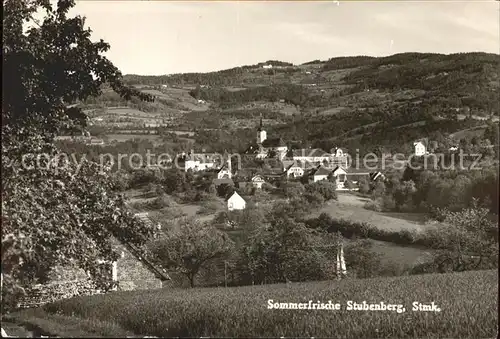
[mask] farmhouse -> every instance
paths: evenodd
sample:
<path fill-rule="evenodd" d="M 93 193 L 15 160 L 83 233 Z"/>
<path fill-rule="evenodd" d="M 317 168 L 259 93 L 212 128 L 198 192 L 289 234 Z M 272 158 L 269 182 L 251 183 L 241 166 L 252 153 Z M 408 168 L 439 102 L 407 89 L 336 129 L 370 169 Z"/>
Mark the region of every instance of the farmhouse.
<path fill-rule="evenodd" d="M 328 176 L 333 172 L 322 165 L 319 165 L 311 171 L 310 170 L 309 177 L 309 182 L 317 182 L 319 181 L 328 179 Z"/>
<path fill-rule="evenodd" d="M 330 166 L 341 166 L 345 168 L 346 168 L 350 165 L 348 163 L 349 155 L 346 149 L 338 147 L 336 147 L 331 150 L 331 156 L 329 160 Z"/>
<path fill-rule="evenodd" d="M 302 177 L 304 174 L 304 168 L 299 162 L 293 161 L 283 161 L 283 169 L 287 177 L 291 177 L 295 178 Z"/>
<path fill-rule="evenodd" d="M 246 201 L 236 192 L 234 192 L 227 200 L 227 206 L 229 211 L 236 210 L 241 210 L 245 209 L 246 205 Z"/>
<path fill-rule="evenodd" d="M 260 189 L 261 189 L 263 184 L 265 183 L 265 181 L 261 175 L 256 175 L 251 179 L 253 187 Z"/>
<path fill-rule="evenodd" d="M 385 176 L 379 171 L 369 172 L 371 171 L 363 168 L 350 168 L 346 169 L 338 165 L 332 172 L 332 174 L 336 179 L 337 190 L 347 190 L 349 189 L 354 190 L 358 190 L 358 188 L 352 187 L 346 187 L 347 180 L 353 184 L 357 184 L 363 176 L 368 181 L 385 180 Z"/>
<path fill-rule="evenodd" d="M 231 163 L 230 159 L 228 159 L 227 163 L 220 168 L 217 173 L 217 179 L 230 179 L 232 178 Z"/>
<path fill-rule="evenodd" d="M 421 140 L 416 141 L 413 143 L 414 147 L 414 152 L 415 156 L 422 156 L 428 154 L 426 147 L 427 143 L 425 139 L 423 139 Z"/>
<path fill-rule="evenodd" d="M 193 149 L 188 155 L 183 154 L 184 160 L 184 167 L 186 172 L 190 169 L 195 172 L 196 171 L 202 171 L 213 168 L 222 163 L 222 155 L 215 153 L 209 153 L 195 154 Z"/>

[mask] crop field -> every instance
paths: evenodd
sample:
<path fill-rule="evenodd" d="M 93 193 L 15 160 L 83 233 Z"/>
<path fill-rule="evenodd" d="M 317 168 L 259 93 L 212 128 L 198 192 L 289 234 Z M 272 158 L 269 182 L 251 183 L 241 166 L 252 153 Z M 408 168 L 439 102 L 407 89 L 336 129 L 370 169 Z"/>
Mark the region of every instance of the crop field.
<path fill-rule="evenodd" d="M 139 139 L 143 139 L 159 142 L 161 141 L 161 137 L 160 135 L 152 134 L 109 134 L 107 135 L 109 142 L 113 141 L 122 142 L 130 140 Z"/>
<path fill-rule="evenodd" d="M 142 92 L 147 93 L 168 101 L 172 101 L 183 107 L 188 110 L 197 111 L 205 111 L 209 109 L 209 104 L 202 104 L 198 103 L 196 99 L 192 97 L 189 93 L 189 89 L 179 88 L 171 88 L 162 89 L 162 91 L 156 90 L 142 90 Z"/>
<path fill-rule="evenodd" d="M 376 279 L 331 281 L 225 288 L 171 289 L 125 292 L 115 292 L 104 295 L 88 297 L 77 297 L 47 305 L 41 309 L 23 311 L 13 315 L 17 320 L 71 317 L 69 323 L 73 332 L 77 323 L 74 319 L 82 319 L 86 326 L 85 332 L 90 332 L 89 324 L 94 324 L 96 333 L 103 322 L 107 329 L 115 327 L 137 334 L 171 337 L 292 337 L 379 338 L 494 338 L 497 332 L 498 270 L 447 274 L 435 274 Z M 287 303 L 330 302 L 340 304 L 340 310 L 288 309 L 268 309 L 269 299 L 274 303 Z M 346 310 L 347 301 L 374 303 L 399 304 L 402 312 L 386 311 Z M 437 312 L 413 311 L 413 302 L 428 304 L 435 303 L 441 311 Z"/>

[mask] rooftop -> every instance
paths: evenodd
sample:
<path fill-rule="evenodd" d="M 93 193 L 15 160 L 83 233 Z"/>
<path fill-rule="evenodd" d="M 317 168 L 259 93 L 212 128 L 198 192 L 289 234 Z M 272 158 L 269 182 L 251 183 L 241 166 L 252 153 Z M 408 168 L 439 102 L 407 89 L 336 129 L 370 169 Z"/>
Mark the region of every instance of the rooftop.
<path fill-rule="evenodd" d="M 314 149 L 297 149 L 292 151 L 293 158 L 294 157 L 326 157 L 330 156 L 330 154 L 321 149 L 316 148 Z"/>

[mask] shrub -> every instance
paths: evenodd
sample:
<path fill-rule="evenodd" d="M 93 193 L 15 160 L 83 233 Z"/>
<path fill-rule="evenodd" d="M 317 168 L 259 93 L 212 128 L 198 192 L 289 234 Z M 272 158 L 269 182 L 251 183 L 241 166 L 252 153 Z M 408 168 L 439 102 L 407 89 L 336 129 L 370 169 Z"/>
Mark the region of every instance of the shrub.
<path fill-rule="evenodd" d="M 435 240 L 432 236 L 426 233 L 421 234 L 406 230 L 396 231 L 391 231 L 380 229 L 368 223 L 363 223 L 342 219 L 334 219 L 325 213 L 323 213 L 317 218 L 306 220 L 306 224 L 309 228 L 322 229 L 329 233 L 335 233 L 339 232 L 345 237 L 350 238 L 357 237 L 390 242 L 401 245 L 419 245 L 427 247 L 431 247 Z"/>
<path fill-rule="evenodd" d="M 375 211 L 380 212 L 384 209 L 382 207 L 382 203 L 381 199 L 377 199 L 375 200 L 371 200 L 365 203 L 364 208 L 366 209 Z"/>
<path fill-rule="evenodd" d="M 314 183 L 308 184 L 305 187 L 307 193 L 318 193 L 322 196 L 325 201 L 328 201 L 333 199 L 336 200 L 337 198 L 336 189 L 336 185 L 333 183 L 326 180 L 322 180 Z"/>

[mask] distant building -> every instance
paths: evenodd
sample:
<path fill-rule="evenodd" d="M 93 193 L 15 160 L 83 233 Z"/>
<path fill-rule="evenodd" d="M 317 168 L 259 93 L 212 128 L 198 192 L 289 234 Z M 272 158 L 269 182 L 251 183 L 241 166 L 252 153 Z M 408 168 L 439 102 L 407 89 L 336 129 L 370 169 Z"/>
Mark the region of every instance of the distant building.
<path fill-rule="evenodd" d="M 315 163 L 322 163 L 325 161 L 329 161 L 331 157 L 331 155 L 321 149 L 316 148 L 314 149 L 302 149 L 292 150 L 292 159 L 296 161 L 308 162 Z"/>
<path fill-rule="evenodd" d="M 414 152 L 415 156 L 422 156 L 426 154 L 427 154 L 426 144 L 424 140 L 420 140 L 413 143 L 414 147 Z"/>
<path fill-rule="evenodd" d="M 104 140 L 95 138 L 95 139 L 93 138 L 87 141 L 88 146 L 89 145 L 100 146 L 104 145 Z"/>
<path fill-rule="evenodd" d="M 185 171 L 191 170 L 194 172 L 198 171 L 202 171 L 214 168 L 222 163 L 222 155 L 215 153 L 207 153 L 195 154 L 193 149 L 186 155 L 184 155 L 184 165 Z"/>
<path fill-rule="evenodd" d="M 267 65 L 263 65 L 262 68 L 266 69 L 270 69 L 274 66 L 271 64 Z"/>
<path fill-rule="evenodd" d="M 316 182 L 328 179 L 328 176 L 333 172 L 322 165 L 319 165 L 309 173 L 309 181 L 312 182 Z"/>
<path fill-rule="evenodd" d="M 379 171 L 374 171 L 370 172 L 370 170 L 362 168 L 350 168 L 346 169 L 341 167 L 342 166 L 338 166 L 331 172 L 336 181 L 337 190 L 346 190 L 350 189 L 354 190 L 358 190 L 360 188 L 349 188 L 344 184 L 348 181 L 355 185 L 364 177 L 368 181 L 385 180 L 384 174 Z"/>
<path fill-rule="evenodd" d="M 236 192 L 234 192 L 227 200 L 227 206 L 229 211 L 236 210 L 242 210 L 246 208 L 246 201 Z"/>
<path fill-rule="evenodd" d="M 349 156 L 349 155 L 347 150 L 343 148 L 338 147 L 334 147 L 336 148 L 331 149 L 331 157 L 329 160 L 330 166 L 340 166 L 346 168 L 350 165 L 348 164 Z"/>
<path fill-rule="evenodd" d="M 303 176 L 304 174 L 304 166 L 298 162 L 292 160 L 290 164 L 290 161 L 283 161 L 284 169 L 284 171 L 287 177 L 298 178 Z"/>
<path fill-rule="evenodd" d="M 251 179 L 253 187 L 260 189 L 261 189 L 263 184 L 265 183 L 265 181 L 261 175 L 256 175 Z"/>
<path fill-rule="evenodd" d="M 263 128 L 262 117 L 261 115 L 259 127 L 258 126 L 257 130 L 256 142 L 248 147 L 244 154 L 255 154 L 256 159 L 263 159 L 269 157 L 271 153 L 275 153 L 276 158 L 282 160 L 285 156 L 288 150 L 286 143 L 284 142 L 282 138 L 267 138 L 267 132 Z"/>
<path fill-rule="evenodd" d="M 217 173 L 217 178 L 220 179 L 231 179 L 232 177 L 231 162 L 230 158 L 228 158 L 226 164 L 225 164 L 221 167 Z"/>

